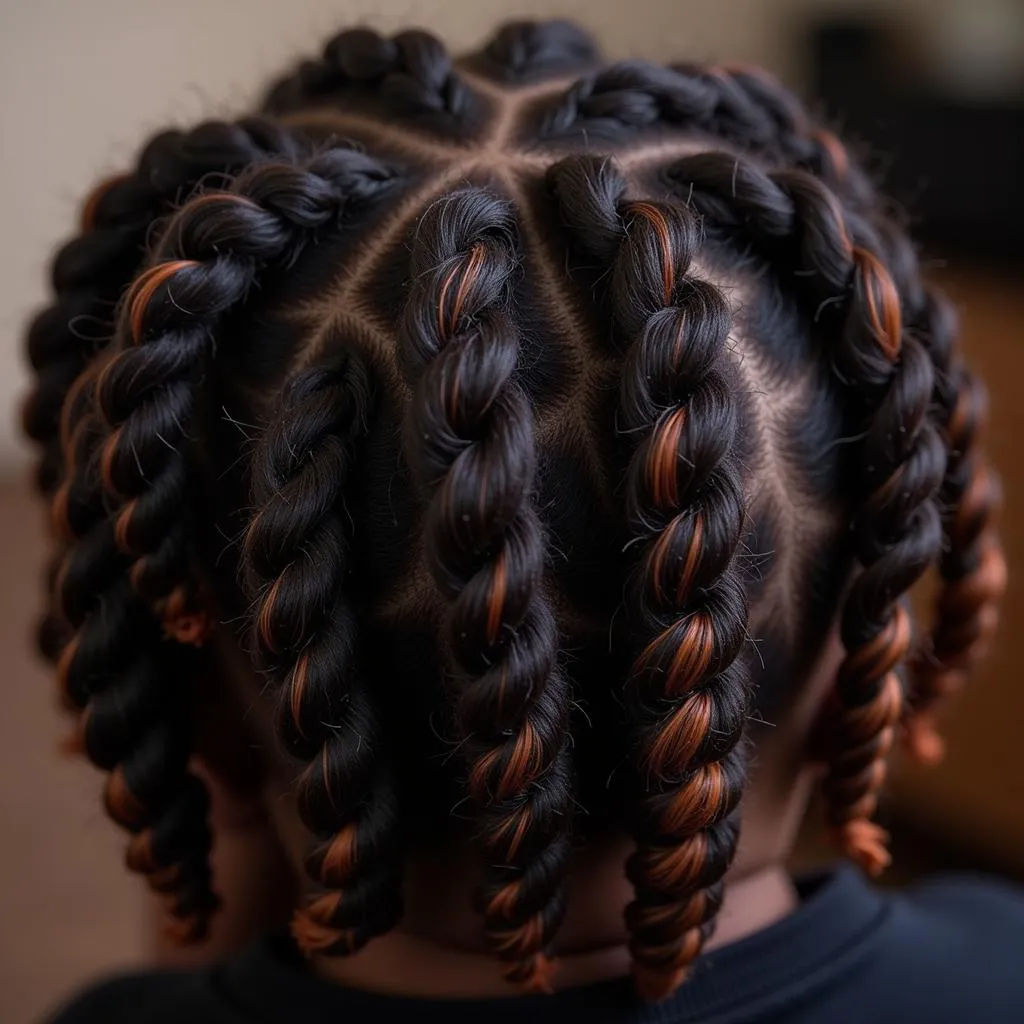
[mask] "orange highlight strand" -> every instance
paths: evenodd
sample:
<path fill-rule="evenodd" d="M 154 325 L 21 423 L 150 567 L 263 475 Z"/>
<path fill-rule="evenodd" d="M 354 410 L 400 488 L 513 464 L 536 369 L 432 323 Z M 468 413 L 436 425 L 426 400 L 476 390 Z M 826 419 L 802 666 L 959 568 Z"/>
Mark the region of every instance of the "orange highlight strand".
<path fill-rule="evenodd" d="M 142 341 L 144 316 L 148 305 L 156 291 L 180 271 L 199 265 L 195 260 L 173 260 L 155 265 L 142 273 L 133 283 L 127 300 L 128 318 L 132 342 L 139 345 Z"/>
<path fill-rule="evenodd" d="M 867 643 L 849 653 L 839 669 L 840 682 L 853 678 L 880 679 L 893 670 L 904 658 L 910 645 L 912 631 L 909 614 L 902 605 L 896 605 L 889 621 L 881 631 Z"/>
<path fill-rule="evenodd" d="M 694 885 L 704 868 L 707 856 L 707 838 L 705 832 L 698 832 L 686 841 L 670 848 L 655 848 L 644 851 L 644 868 L 645 878 L 657 888 L 667 891 L 686 891 Z"/>
<path fill-rule="evenodd" d="M 129 842 L 125 856 L 126 865 L 129 870 L 141 874 L 150 874 L 157 870 L 158 866 L 152 847 L 152 831 L 148 829 L 133 836 Z"/>
<path fill-rule="evenodd" d="M 341 893 L 333 892 L 318 897 L 294 914 L 291 923 L 291 932 L 300 949 L 307 954 L 322 952 L 339 948 L 348 953 L 354 952 L 356 945 L 355 934 L 350 930 L 344 930 L 334 927 L 329 923 L 337 911 L 342 897 Z"/>
<path fill-rule="evenodd" d="M 501 551 L 495 560 L 494 579 L 488 606 L 486 633 L 488 641 L 491 645 L 495 644 L 499 638 L 506 593 L 507 582 L 505 553 Z"/>
<path fill-rule="evenodd" d="M 647 468 L 653 502 L 659 509 L 669 511 L 677 509 L 679 504 L 677 468 L 679 459 L 679 447 L 686 420 L 686 409 L 679 407 L 672 411 L 656 429 L 651 438 L 647 459 Z"/>
<path fill-rule="evenodd" d="M 681 605 L 692 589 L 694 578 L 700 562 L 704 529 L 702 516 L 698 513 L 694 519 L 693 537 L 687 552 L 683 568 L 678 581 L 676 596 L 677 604 Z"/>
<path fill-rule="evenodd" d="M 137 506 L 137 499 L 132 499 L 124 506 L 115 519 L 114 534 L 116 544 L 121 551 L 127 554 L 134 554 L 129 538 L 129 532 L 133 515 Z"/>
<path fill-rule="evenodd" d="M 503 852 L 503 856 L 509 861 L 513 861 L 531 822 L 531 814 L 527 805 L 523 805 L 508 815 L 489 840 L 489 845 L 493 846 L 497 843 L 503 843 L 508 833 L 512 831 L 512 838 Z"/>
<path fill-rule="evenodd" d="M 474 800 L 480 804 L 488 803 L 490 796 L 487 789 L 487 777 L 495 764 L 500 759 L 501 753 L 500 749 L 495 748 L 482 755 L 472 766 L 469 771 L 468 788 Z"/>
<path fill-rule="evenodd" d="M 488 931 L 488 937 L 492 946 L 499 954 L 514 955 L 521 957 L 528 956 L 543 943 L 543 918 L 541 913 L 533 914 L 522 926 L 511 930 L 499 932 Z"/>
<path fill-rule="evenodd" d="M 899 295 L 888 271 L 878 258 L 865 249 L 859 247 L 854 250 L 855 265 L 862 278 L 868 307 L 868 315 L 872 331 L 886 357 L 894 363 L 901 349 L 901 316 Z"/>
<path fill-rule="evenodd" d="M 173 913 L 168 916 L 163 928 L 165 935 L 172 944 L 179 945 L 186 945 L 197 941 L 205 935 L 207 924 L 205 916 L 200 914 L 191 914 L 183 917 Z"/>
<path fill-rule="evenodd" d="M 655 204 L 643 200 L 629 204 L 629 212 L 646 220 L 653 228 L 658 239 L 663 280 L 663 301 L 666 306 L 670 305 L 675 284 L 675 265 L 670 227 L 662 210 Z"/>
<path fill-rule="evenodd" d="M 333 839 L 323 858 L 320 875 L 322 884 L 329 888 L 340 888 L 350 880 L 357 858 L 357 832 L 354 824 L 348 824 L 341 829 Z"/>
<path fill-rule="evenodd" d="M 308 652 L 304 651 L 297 660 L 292 673 L 290 688 L 290 711 L 294 725 L 301 735 L 305 735 L 301 727 L 301 708 L 307 679 L 308 667 Z"/>
<path fill-rule="evenodd" d="M 644 964 L 639 960 L 645 950 L 637 950 L 638 957 L 634 962 L 633 969 L 634 983 L 641 998 L 649 1002 L 657 1002 L 669 997 L 688 977 L 692 961 L 699 953 L 703 944 L 703 937 L 699 929 L 691 929 L 682 938 L 682 942 L 678 949 L 670 950 L 654 949 L 649 951 L 656 956 L 669 952 L 673 954 L 672 960 L 677 966 L 658 968 Z"/>
<path fill-rule="evenodd" d="M 697 771 L 689 781 L 677 790 L 661 823 L 665 834 L 684 838 L 711 825 L 719 817 L 725 796 L 725 779 L 720 763 L 712 762 Z"/>
<path fill-rule="evenodd" d="M 265 595 L 257 617 L 256 627 L 262 643 L 270 651 L 276 654 L 280 652 L 274 639 L 272 629 L 272 622 L 274 610 L 279 590 L 282 584 L 283 574 L 276 578 Z"/>
<path fill-rule="evenodd" d="M 468 292 L 479 276 L 485 255 L 483 243 L 477 243 L 471 250 L 465 262 L 457 264 L 450 270 L 443 283 L 438 297 L 438 326 L 439 336 L 446 340 L 455 334 Z M 445 308 L 450 290 L 456 278 L 461 273 L 461 277 L 447 322 L 445 324 Z"/>
<path fill-rule="evenodd" d="M 680 517 L 676 516 L 659 535 L 650 550 L 648 557 L 648 568 L 647 572 L 655 598 L 661 603 L 664 599 L 664 592 L 662 586 L 662 576 L 664 569 L 664 563 L 673 540 L 675 530 L 679 523 Z"/>
<path fill-rule="evenodd" d="M 823 188 L 822 191 L 824 200 L 828 206 L 846 258 L 852 261 L 855 255 L 853 243 L 850 238 L 843 209 L 836 196 L 827 189 Z"/>
<path fill-rule="evenodd" d="M 112 818 L 124 827 L 133 828 L 141 824 L 145 811 L 143 806 L 127 784 L 122 766 L 118 765 L 110 774 L 105 789 L 105 802 L 108 812 Z"/>
<path fill-rule="evenodd" d="M 88 707 L 76 716 L 72 729 L 59 743 L 59 752 L 67 757 L 80 756 L 86 754 L 86 740 L 87 720 L 89 712 Z"/>
<path fill-rule="evenodd" d="M 499 800 L 507 799 L 526 787 L 539 773 L 542 754 L 540 742 L 535 729 L 531 722 L 526 720 L 521 730 L 514 739 L 511 753 L 499 783 L 497 795 Z"/>
<path fill-rule="evenodd" d="M 68 542 L 74 540 L 73 531 L 70 523 L 69 514 L 70 479 L 65 479 L 54 494 L 50 510 L 51 527 L 55 536 L 59 539 Z"/>
<path fill-rule="evenodd" d="M 113 462 L 116 457 L 122 428 L 118 427 L 110 435 L 104 443 L 101 458 L 100 469 L 102 482 L 108 493 L 116 497 L 122 497 L 113 480 Z"/>
<path fill-rule="evenodd" d="M 216 628 L 214 616 L 207 609 L 194 607 L 194 597 L 185 586 L 177 586 L 165 601 L 161 617 L 163 630 L 169 638 L 179 643 L 200 647 L 209 640 Z M 144 561 L 140 559 L 133 568 L 132 581 L 135 584 L 134 569 Z"/>
<path fill-rule="evenodd" d="M 888 851 L 887 846 L 890 837 L 887 832 L 878 825 L 863 818 L 859 818 L 848 822 L 834 830 L 834 839 L 847 856 L 859 865 L 870 877 L 877 877 L 891 862 L 891 856 Z"/>
<path fill-rule="evenodd" d="M 846 178 L 849 170 L 849 157 L 845 147 L 834 133 L 823 128 L 818 128 L 809 132 L 810 138 L 818 142 L 826 152 L 833 166 L 836 176 L 840 181 Z"/>
<path fill-rule="evenodd" d="M 163 627 L 166 634 L 173 640 L 181 644 L 196 647 L 202 647 L 208 642 L 215 629 L 215 624 L 211 616 L 203 610 L 189 612 L 164 620 Z"/>
<path fill-rule="evenodd" d="M 526 992 L 548 995 L 554 993 L 553 981 L 557 968 L 557 961 L 543 953 L 539 953 L 532 956 L 527 974 L 522 983 L 522 987 Z"/>
<path fill-rule="evenodd" d="M 82 233 L 87 233 L 93 230 L 95 226 L 95 216 L 98 205 L 104 196 L 114 187 L 119 184 L 130 180 L 132 175 L 128 173 L 121 173 L 107 178 L 98 183 L 86 198 L 82 206 L 80 216 L 80 225 Z"/>
<path fill-rule="evenodd" d="M 450 332 L 454 334 L 462 314 L 463 308 L 469 289 L 476 281 L 479 276 L 483 263 L 485 252 L 482 244 L 476 244 L 472 250 L 464 274 L 457 291 L 451 317 Z"/>
<path fill-rule="evenodd" d="M 517 880 L 504 886 L 493 896 L 488 905 L 487 910 L 488 916 L 497 916 L 511 920 L 521 893 L 521 881 Z"/>
<path fill-rule="evenodd" d="M 76 633 L 67 643 L 61 653 L 56 668 L 57 679 L 61 691 L 67 701 L 71 704 L 71 695 L 68 677 L 71 666 L 77 654 L 79 639 Z"/>
<path fill-rule="evenodd" d="M 702 612 L 696 612 L 686 621 L 683 636 L 677 647 L 667 674 L 665 689 L 670 696 L 679 696 L 691 689 L 705 677 L 713 652 L 713 625 L 709 617 Z"/>
<path fill-rule="evenodd" d="M 926 766 L 934 766 L 941 762 L 945 755 L 945 744 L 939 732 L 933 715 L 921 711 L 912 715 L 905 725 L 905 744 L 912 757 L 920 764 Z"/>
<path fill-rule="evenodd" d="M 673 775 L 680 773 L 688 766 L 707 737 L 712 719 L 712 699 L 705 691 L 698 691 L 689 695 L 682 705 L 674 709 L 667 720 L 663 722 L 656 738 L 645 755 L 644 760 L 648 771 L 656 776 Z"/>

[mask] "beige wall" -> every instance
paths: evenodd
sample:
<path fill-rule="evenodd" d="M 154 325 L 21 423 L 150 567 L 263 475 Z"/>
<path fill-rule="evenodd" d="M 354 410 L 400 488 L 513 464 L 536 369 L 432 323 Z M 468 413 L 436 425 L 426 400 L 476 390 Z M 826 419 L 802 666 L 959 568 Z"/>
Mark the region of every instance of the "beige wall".
<path fill-rule="evenodd" d="M 0 471 L 26 461 L 15 424 L 17 405 L 27 380 L 20 352 L 22 326 L 29 312 L 46 298 L 44 261 L 74 223 L 79 198 L 94 180 L 125 165 L 143 136 L 166 125 L 235 112 L 245 106 L 267 74 L 312 51 L 336 27 L 363 21 L 384 29 L 415 23 L 440 31 L 455 48 L 476 45 L 507 12 L 541 16 L 553 8 L 542 0 L 420 0 L 416 3 L 314 0 L 177 0 L 169 4 L 137 0 L 0 0 L 0 225 Z M 778 63 L 783 52 L 778 0 L 561 0 L 555 10 L 588 23 L 612 55 L 727 57 Z"/>

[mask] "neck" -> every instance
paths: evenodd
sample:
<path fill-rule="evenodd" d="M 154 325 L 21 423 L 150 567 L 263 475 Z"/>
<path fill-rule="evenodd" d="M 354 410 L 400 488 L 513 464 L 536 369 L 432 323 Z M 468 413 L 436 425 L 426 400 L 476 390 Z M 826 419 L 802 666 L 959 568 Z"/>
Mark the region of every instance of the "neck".
<path fill-rule="evenodd" d="M 453 898 L 451 888 L 438 899 L 446 887 L 423 885 L 418 885 L 410 886 L 409 906 L 401 926 L 350 958 L 315 958 L 314 967 L 321 976 L 346 986 L 396 995 L 427 998 L 483 998 L 516 995 L 518 990 L 502 979 L 498 961 L 483 946 L 478 937 L 479 926 L 468 907 L 468 900 Z M 583 862 L 573 874 L 568 911 L 556 943 L 557 969 L 553 984 L 561 990 L 627 975 L 630 965 L 622 914 L 630 895 L 618 852 L 614 859 L 605 855 L 600 863 Z M 767 927 L 791 912 L 797 905 L 796 890 L 782 865 L 774 863 L 728 878 L 716 931 L 705 950 L 728 944 Z"/>

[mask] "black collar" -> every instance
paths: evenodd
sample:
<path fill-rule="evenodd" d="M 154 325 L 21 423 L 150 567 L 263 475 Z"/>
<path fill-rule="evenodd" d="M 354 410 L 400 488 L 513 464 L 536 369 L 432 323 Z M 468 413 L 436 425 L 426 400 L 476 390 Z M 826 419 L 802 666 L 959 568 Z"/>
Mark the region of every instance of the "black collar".
<path fill-rule="evenodd" d="M 293 945 L 283 936 L 265 940 L 218 971 L 214 979 L 222 995 L 253 1019 L 270 1024 L 359 1024 L 363 1022 L 443 1022 L 449 1024 L 571 1024 L 578 1021 L 655 1024 L 672 1021 L 706 1024 L 725 1024 L 751 1020 L 809 996 L 847 972 L 869 949 L 887 911 L 887 904 L 853 869 L 846 866 L 798 883 L 803 902 L 795 912 L 769 928 L 707 954 L 674 998 L 658 1005 L 642 1006 L 634 998 L 630 981 L 623 978 L 561 992 L 553 996 L 528 996 L 481 1000 L 433 1000 L 394 997 L 341 988 L 309 974 Z"/>

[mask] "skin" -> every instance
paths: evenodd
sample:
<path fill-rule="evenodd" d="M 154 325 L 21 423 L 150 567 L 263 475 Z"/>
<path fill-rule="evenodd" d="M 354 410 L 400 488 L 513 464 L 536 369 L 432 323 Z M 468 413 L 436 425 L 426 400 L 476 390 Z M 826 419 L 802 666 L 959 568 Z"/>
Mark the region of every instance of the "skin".
<path fill-rule="evenodd" d="M 771 925 L 794 910 L 799 900 L 786 866 L 813 787 L 825 768 L 810 755 L 821 711 L 843 653 L 834 633 L 801 688 L 800 697 L 775 724 L 751 722 L 755 748 L 749 785 L 744 798 L 742 835 L 737 857 L 729 873 L 717 929 L 706 950 L 731 943 Z M 313 957 L 313 969 L 323 977 L 353 987 L 398 995 L 429 997 L 494 997 L 514 994 L 482 940 L 479 920 L 470 903 L 479 868 L 466 843 L 418 854 L 407 863 L 405 887 L 406 913 L 399 927 L 350 958 Z M 164 950 L 173 962 L 199 963 L 234 949 L 267 928 L 284 926 L 301 887 L 302 859 L 308 841 L 291 796 L 285 761 L 272 754 L 269 772 L 225 772 L 223 750 L 216 759 L 208 756 L 201 769 L 211 784 L 215 833 L 215 872 L 224 907 L 205 946 L 187 952 Z M 592 840 L 575 854 L 567 914 L 554 951 L 558 960 L 555 988 L 571 987 L 620 976 L 630 971 L 623 912 L 632 895 L 622 868 L 631 846 L 626 836 L 607 836 Z M 230 637 L 219 637 L 216 641 L 232 690 L 224 707 L 233 706 L 237 717 L 238 701 L 245 701 L 249 742 L 269 752 L 274 750 L 272 716 L 248 667 Z"/>

